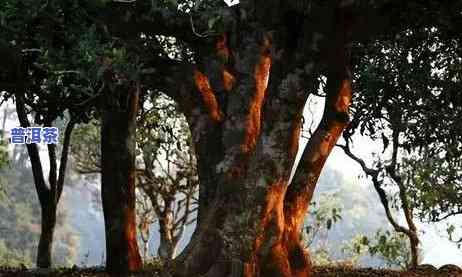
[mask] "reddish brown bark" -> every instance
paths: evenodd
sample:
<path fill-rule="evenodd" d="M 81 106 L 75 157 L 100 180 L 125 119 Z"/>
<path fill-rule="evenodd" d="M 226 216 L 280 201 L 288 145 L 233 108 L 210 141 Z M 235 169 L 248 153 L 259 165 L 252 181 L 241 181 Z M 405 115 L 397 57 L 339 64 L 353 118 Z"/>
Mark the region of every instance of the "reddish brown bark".
<path fill-rule="evenodd" d="M 108 272 L 124 274 L 128 272 L 140 270 L 142 263 L 137 243 L 136 234 L 135 191 L 136 172 L 135 167 L 135 146 L 136 114 L 138 110 L 138 103 L 139 89 L 138 85 L 132 85 L 128 88 L 120 86 L 113 91 L 109 92 L 125 96 L 128 100 L 126 106 L 106 106 L 104 111 L 101 131 L 102 199 L 105 223 L 106 237 L 106 267 Z"/>
<path fill-rule="evenodd" d="M 235 134 L 235 128 L 227 129 L 226 123 L 217 127 L 200 126 L 198 121 L 191 120 L 193 135 L 202 139 L 217 130 L 221 135 L 209 138 L 221 140 L 223 136 L 240 136 L 242 141 L 227 141 L 233 145 L 228 148 L 217 142 L 213 143 L 219 147 L 212 150 L 222 153 L 218 164 L 206 164 L 199 154 L 199 171 L 202 165 L 208 171 L 216 172 L 215 168 L 224 167 L 216 178 L 220 185 L 209 197 L 213 201 L 206 210 L 205 219 L 199 226 L 188 248 L 177 261 L 175 276 L 244 276 L 248 277 L 259 276 L 308 276 L 310 263 L 299 243 L 299 238 L 293 241 L 293 237 L 285 235 L 286 224 L 284 216 L 284 199 L 290 175 L 290 165 L 295 158 L 294 153 L 298 146 L 298 137 L 300 130 L 300 112 L 296 112 L 294 117 L 288 112 L 288 116 L 281 110 L 282 120 L 294 121 L 289 129 L 270 132 L 262 126 L 265 95 L 267 90 L 271 59 L 269 54 L 267 41 L 262 41 L 255 64 L 249 64 L 248 70 L 251 80 L 246 81 L 255 92 L 247 94 L 248 105 L 242 105 L 247 108 L 243 115 L 236 115 L 243 123 L 242 133 Z M 274 146 L 274 152 L 265 157 L 260 141 L 263 137 L 273 140 L 282 133 L 285 143 Z M 285 164 L 283 169 L 272 172 L 268 165 L 259 165 L 259 162 L 270 163 L 272 159 Z M 267 176 L 259 189 L 254 183 L 262 181 L 261 176 Z M 213 119 L 207 111 L 209 124 L 213 124 Z M 277 156 L 280 150 L 284 151 L 281 158 Z M 229 165 L 223 164 L 223 156 Z M 274 128 L 278 128 L 276 123 Z"/>
<path fill-rule="evenodd" d="M 250 103 L 249 112 L 247 116 L 244 141 L 241 147 L 243 152 L 247 154 L 254 149 L 261 131 L 261 117 L 263 102 L 264 101 L 269 79 L 271 64 L 272 62 L 270 52 L 271 43 L 269 38 L 265 36 L 258 62 L 254 69 L 255 89 L 254 95 Z"/>
<path fill-rule="evenodd" d="M 228 92 L 232 90 L 234 86 L 236 80 L 235 79 L 233 75 L 228 70 L 224 69 L 223 70 L 223 85 L 226 91 L 228 91 Z"/>
<path fill-rule="evenodd" d="M 323 55 L 315 50 L 304 60 L 287 48 L 287 44 L 301 51 L 310 51 L 306 45 L 311 44 L 299 38 L 291 38 L 284 30 L 270 31 L 258 24 L 230 35 L 240 37 L 230 40 L 219 38 L 214 46 L 215 53 L 198 57 L 195 71 L 191 72 L 193 87 L 192 95 L 199 95 L 203 97 L 185 99 L 183 91 L 176 95 L 176 100 L 183 108 L 191 130 L 197 157 L 200 186 L 198 225 L 189 245 L 173 263 L 172 275 L 176 277 L 192 276 L 225 277 L 243 276 L 248 277 L 272 276 L 283 277 L 310 277 L 311 263 L 308 252 L 301 243 L 301 233 L 303 222 L 318 178 L 329 154 L 348 122 L 348 109 L 351 99 L 351 76 L 349 69 L 351 39 L 351 4 L 335 1 L 337 5 L 330 24 L 332 31 L 327 34 L 310 34 L 306 37 L 322 37 L 322 43 L 316 46 L 329 54 Z M 314 80 L 312 68 L 323 63 L 328 72 L 327 97 L 322 121 L 308 143 L 292 182 L 288 184 L 298 148 L 302 112 L 307 96 L 304 92 L 306 84 L 305 79 Z M 329 60 L 319 61 L 322 56 L 328 56 Z M 274 12 L 258 10 L 263 14 Z"/>
<path fill-rule="evenodd" d="M 208 79 L 203 73 L 198 70 L 195 70 L 194 75 L 195 83 L 199 92 L 200 92 L 205 106 L 207 109 L 212 120 L 218 122 L 222 120 L 223 115 L 219 106 L 215 95 L 212 89 Z"/>
<path fill-rule="evenodd" d="M 351 42 L 351 27 L 354 22 L 351 7 L 338 4 L 335 14 L 336 22 L 329 52 L 328 69 L 327 94 L 323 116 L 319 125 L 307 144 L 291 184 L 288 189 L 284 202 L 286 226 L 285 237 L 291 242 L 290 251 L 296 255 L 307 257 L 306 253 L 301 251 L 300 232 L 305 214 L 306 214 L 322 169 L 331 151 L 348 123 L 348 111 L 352 95 L 352 78 L 350 70 Z M 301 276 L 309 276 L 308 270 L 302 269 L 295 272 Z"/>

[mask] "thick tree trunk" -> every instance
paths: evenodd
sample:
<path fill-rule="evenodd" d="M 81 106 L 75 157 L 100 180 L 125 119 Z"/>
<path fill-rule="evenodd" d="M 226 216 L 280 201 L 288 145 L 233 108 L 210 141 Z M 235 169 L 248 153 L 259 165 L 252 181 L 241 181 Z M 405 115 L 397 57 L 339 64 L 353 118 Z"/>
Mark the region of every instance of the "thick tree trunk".
<path fill-rule="evenodd" d="M 140 269 L 142 264 L 137 243 L 136 231 L 135 204 L 135 143 L 136 117 L 138 101 L 139 87 L 130 87 L 129 93 L 125 92 L 126 106 L 109 106 L 105 109 L 102 120 L 101 138 L 102 168 L 102 201 L 105 221 L 106 245 L 106 267 L 109 272 L 122 274 Z"/>
<path fill-rule="evenodd" d="M 271 54 L 271 37 L 266 34 L 256 37 L 252 44 L 246 46 L 241 53 L 247 53 L 239 73 L 240 79 L 233 89 L 223 79 L 222 91 L 214 91 L 211 84 L 220 82 L 220 76 L 226 76 L 230 72 L 219 72 L 218 78 L 211 73 L 206 77 L 197 69 L 195 73 L 196 86 L 203 100 L 203 113 L 198 110 L 192 113 L 188 117 L 196 147 L 201 188 L 199 205 L 200 221 L 188 247 L 176 262 L 174 276 L 247 276 L 308 276 L 310 262 L 308 256 L 299 243 L 299 231 L 295 239 L 287 235 L 284 214 L 284 197 L 297 150 L 301 120 L 301 113 L 304 103 L 291 88 L 278 88 L 281 82 L 299 82 L 284 75 L 273 74 L 274 84 L 269 84 L 270 67 L 282 67 L 281 63 L 273 64 Z M 277 105 L 277 97 L 294 93 L 291 105 Z M 223 110 L 217 105 L 216 96 L 226 93 L 229 95 Z M 232 119 L 221 120 L 221 114 L 233 115 Z M 212 72 L 214 68 L 205 67 L 205 71 Z M 206 176 L 206 181 L 202 182 L 201 176 Z M 213 158 L 207 155 L 213 151 Z M 266 99 L 268 105 L 264 105 Z"/>
<path fill-rule="evenodd" d="M 318 38 L 308 42 L 297 37 L 291 37 L 293 30 L 269 32 L 264 28 L 255 27 L 238 31 L 242 44 L 236 38 L 230 43 L 225 35 L 217 41 L 214 53 L 198 62 L 193 74 L 195 89 L 191 94 L 200 96 L 186 113 L 196 150 L 200 184 L 199 223 L 189 245 L 175 261 L 173 265 L 172 275 L 176 277 L 193 277 L 197 276 L 216 277 L 306 277 L 310 276 L 311 264 L 308 252 L 301 243 L 301 233 L 304 219 L 318 178 L 329 154 L 348 122 L 348 110 L 351 99 L 350 51 L 351 47 L 351 4 L 336 0 L 337 4 L 329 34 L 309 34 Z M 312 70 L 322 62 L 327 68 L 328 83 L 326 90 L 327 95 L 323 118 L 305 150 L 292 182 L 288 184 L 297 153 L 302 123 L 302 110 L 307 98 L 306 89 L 310 86 L 317 87 L 311 83 L 317 77 Z M 277 20 L 263 5 L 259 10 L 266 19 Z M 320 61 L 319 37 L 324 45 L 327 60 Z M 295 48 L 304 52 L 305 60 L 295 53 Z M 309 28 L 311 23 L 302 20 L 298 23 Z"/>
<path fill-rule="evenodd" d="M 56 207 L 50 199 L 49 204 L 41 204 L 41 232 L 37 252 L 37 267 L 42 268 L 50 268 L 52 263 L 52 253 L 53 237 L 55 229 L 56 223 Z"/>

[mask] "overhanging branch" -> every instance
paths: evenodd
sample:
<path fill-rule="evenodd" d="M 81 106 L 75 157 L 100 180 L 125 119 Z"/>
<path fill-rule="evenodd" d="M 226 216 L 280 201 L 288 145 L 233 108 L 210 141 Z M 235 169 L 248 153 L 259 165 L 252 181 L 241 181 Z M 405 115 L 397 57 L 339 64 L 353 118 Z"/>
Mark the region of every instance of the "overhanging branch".
<path fill-rule="evenodd" d="M 190 106 L 194 97 L 191 93 L 194 85 L 193 74 L 194 67 L 191 63 L 159 57 L 154 57 L 145 63 L 147 67 L 153 69 L 142 75 L 142 83 L 148 90 L 155 91 L 161 91 L 174 100 L 183 110 Z"/>
<path fill-rule="evenodd" d="M 200 42 L 200 38 L 194 35 L 189 20 L 189 15 L 180 11 L 173 11 L 166 8 L 158 9 L 154 8 L 150 1 L 143 1 L 117 0 L 111 2 L 106 8 L 105 13 L 98 19 L 109 28 L 110 32 L 117 36 L 128 37 L 138 36 L 142 34 L 149 36 L 159 35 L 173 37 L 188 44 L 192 45 Z"/>

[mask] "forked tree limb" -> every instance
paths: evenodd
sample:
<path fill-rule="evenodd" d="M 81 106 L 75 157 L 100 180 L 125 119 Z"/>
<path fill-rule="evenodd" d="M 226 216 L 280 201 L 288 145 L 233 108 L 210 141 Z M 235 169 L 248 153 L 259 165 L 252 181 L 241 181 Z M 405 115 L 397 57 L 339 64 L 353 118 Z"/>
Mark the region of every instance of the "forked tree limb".
<path fill-rule="evenodd" d="M 343 150 L 345 154 L 358 163 L 366 174 L 372 178 L 373 185 L 375 189 L 384 208 L 386 216 L 388 220 L 393 227 L 395 231 L 400 232 L 405 234 L 409 234 L 409 230 L 403 226 L 398 223 L 392 215 L 388 199 L 385 191 L 382 187 L 381 183 L 378 179 L 379 171 L 378 169 L 374 169 L 367 167 L 363 159 L 360 158 L 352 152 L 350 148 L 348 143 L 345 145 L 336 145 Z"/>
<path fill-rule="evenodd" d="M 286 224 L 289 232 L 293 232 L 297 234 L 300 229 L 310 201 L 313 195 L 317 181 L 327 158 L 348 123 L 348 115 L 352 94 L 350 64 L 352 37 L 354 17 L 352 13 L 352 7 L 348 6 L 341 6 L 338 0 L 335 16 L 335 21 L 333 33 L 331 40 L 330 57 L 328 61 L 327 92 L 324 113 L 319 125 L 313 134 L 304 150 L 300 161 L 295 172 L 292 183 L 288 187 L 284 202 Z"/>
<path fill-rule="evenodd" d="M 401 205 L 403 210 L 408 227 L 399 224 L 392 214 L 389 202 L 385 191 L 383 188 L 383 181 L 379 181 L 380 168 L 376 169 L 367 167 L 365 161 L 352 152 L 349 144 L 349 140 L 347 138 L 345 145 L 338 145 L 345 153 L 348 156 L 359 164 L 367 176 L 371 177 L 374 188 L 378 195 L 388 220 L 396 232 L 405 234 L 409 240 L 411 248 L 411 261 L 410 265 L 415 268 L 418 264 L 418 248 L 419 240 L 417 232 L 417 228 L 414 222 L 412 214 L 412 209 L 410 208 L 406 193 L 406 188 L 402 180 L 396 174 L 396 169 L 398 146 L 398 137 L 400 136 L 393 134 L 393 144 L 392 165 L 387 167 L 387 172 L 391 178 L 397 185 L 399 189 L 399 197 L 401 201 Z"/>

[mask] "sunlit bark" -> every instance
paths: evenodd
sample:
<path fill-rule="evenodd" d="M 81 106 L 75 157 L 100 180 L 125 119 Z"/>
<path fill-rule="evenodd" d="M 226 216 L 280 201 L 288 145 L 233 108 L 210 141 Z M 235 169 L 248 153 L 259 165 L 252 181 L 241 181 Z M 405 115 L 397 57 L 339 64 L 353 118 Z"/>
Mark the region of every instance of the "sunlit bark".
<path fill-rule="evenodd" d="M 106 266 L 108 271 L 112 273 L 125 273 L 140 270 L 142 263 L 139 252 L 136 235 L 135 190 L 136 173 L 135 162 L 135 146 L 136 114 L 138 109 L 139 85 L 131 84 L 130 88 L 118 87 L 113 91 L 106 92 L 122 95 L 128 100 L 120 105 L 112 106 L 107 102 L 103 115 L 101 131 L 101 153 L 102 201 L 104 214 L 106 237 Z"/>
<path fill-rule="evenodd" d="M 351 1 L 331 1 L 328 5 L 317 7 L 325 16 L 312 18 L 319 21 L 316 29 L 297 12 L 287 13 L 287 7 L 273 3 L 255 6 L 250 2 L 241 3 L 241 8 L 254 12 L 260 23 L 227 32 L 222 36 L 208 38 L 209 42 L 215 39 L 215 45 L 201 46 L 192 68 L 182 77 L 178 77 L 179 69 L 174 65 L 162 69 L 169 74 L 163 83 L 153 81 L 153 86 L 162 83 L 162 89 L 176 101 L 186 116 L 191 132 L 198 165 L 199 187 L 198 220 L 196 229 L 188 246 L 168 267 L 174 277 L 195 276 L 253 276 L 310 277 L 311 263 L 308 252 L 301 244 L 302 225 L 320 173 L 329 154 L 348 122 L 348 113 L 352 91 L 350 61 L 353 27 L 357 22 Z M 291 184 L 290 178 L 295 161 L 302 124 L 302 112 L 309 93 L 318 88 L 317 78 L 322 71 L 327 76 L 326 101 L 323 119 L 308 143 Z"/>

